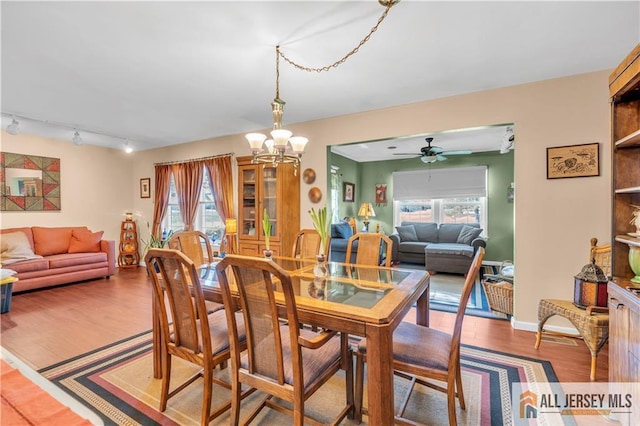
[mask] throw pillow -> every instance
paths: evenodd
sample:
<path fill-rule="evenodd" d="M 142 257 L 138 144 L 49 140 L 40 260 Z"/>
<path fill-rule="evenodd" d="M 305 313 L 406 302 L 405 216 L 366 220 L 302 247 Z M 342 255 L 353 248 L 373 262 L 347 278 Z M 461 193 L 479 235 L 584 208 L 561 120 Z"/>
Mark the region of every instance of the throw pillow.
<path fill-rule="evenodd" d="M 15 232 L 11 233 L 5 233 L 0 236 L 0 262 L 4 265 L 18 262 L 24 260 L 39 258 L 41 257 L 34 254 L 27 237 L 23 232 Z"/>
<path fill-rule="evenodd" d="M 69 227 L 54 227 L 50 228 L 46 227 L 32 227 L 33 237 L 34 235 L 35 253 L 44 256 L 67 253 L 68 250 L 73 228 Z"/>
<path fill-rule="evenodd" d="M 332 224 L 331 230 L 332 230 L 331 238 L 336 238 L 349 239 L 353 234 L 353 230 L 351 226 L 348 222 L 341 222 L 336 224 Z"/>
<path fill-rule="evenodd" d="M 403 226 L 397 226 L 396 229 L 400 237 L 401 242 L 417 242 L 418 239 L 414 225 L 407 225 Z"/>
<path fill-rule="evenodd" d="M 457 244 L 464 244 L 471 245 L 472 241 L 478 237 L 482 233 L 483 229 L 470 226 L 464 225 L 461 230 L 457 240 Z"/>
<path fill-rule="evenodd" d="M 100 252 L 100 242 L 103 235 L 103 231 L 96 232 L 94 233 L 88 230 L 81 230 L 73 229 L 68 252 L 71 253 Z"/>

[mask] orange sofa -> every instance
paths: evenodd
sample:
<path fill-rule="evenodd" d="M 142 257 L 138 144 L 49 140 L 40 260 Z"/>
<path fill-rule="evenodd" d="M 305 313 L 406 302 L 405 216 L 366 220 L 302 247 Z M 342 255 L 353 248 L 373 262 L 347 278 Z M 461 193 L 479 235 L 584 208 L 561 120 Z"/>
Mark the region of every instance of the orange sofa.
<path fill-rule="evenodd" d="M 115 253 L 115 241 L 102 239 L 102 232 L 92 232 L 86 227 L 24 227 L 22 228 L 11 228 L 0 230 L 0 241 L 2 248 L 0 260 L 3 269 L 10 269 L 17 272 L 16 277 L 20 280 L 13 284 L 13 293 L 104 277 L 108 278 L 115 273 L 116 264 Z"/>

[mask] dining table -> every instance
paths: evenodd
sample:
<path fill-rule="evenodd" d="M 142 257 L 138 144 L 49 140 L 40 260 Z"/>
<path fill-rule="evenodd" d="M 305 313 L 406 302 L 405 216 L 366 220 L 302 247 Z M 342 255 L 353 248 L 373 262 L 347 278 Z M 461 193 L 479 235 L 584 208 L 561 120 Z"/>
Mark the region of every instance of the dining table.
<path fill-rule="evenodd" d="M 388 425 L 394 423 L 393 348 L 393 332 L 412 307 L 416 306 L 416 324 L 429 326 L 429 275 L 426 270 L 380 267 L 334 262 L 317 263 L 315 259 L 302 259 L 273 255 L 272 260 L 286 271 L 291 277 L 300 322 L 309 326 L 332 330 L 367 339 L 367 361 L 368 421 L 369 425 Z M 219 286 L 214 262 L 199 268 L 200 283 L 206 300 L 222 302 L 222 296 Z M 154 348 L 154 376 L 159 378 L 159 358 L 155 355 L 160 352 Z M 284 307 L 284 297 L 275 300 Z"/>

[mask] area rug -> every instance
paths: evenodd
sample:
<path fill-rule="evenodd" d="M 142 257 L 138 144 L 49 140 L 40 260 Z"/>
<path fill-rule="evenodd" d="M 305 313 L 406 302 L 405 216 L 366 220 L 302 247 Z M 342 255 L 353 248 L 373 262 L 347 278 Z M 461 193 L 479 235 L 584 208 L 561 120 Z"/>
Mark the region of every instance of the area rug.
<path fill-rule="evenodd" d="M 200 421 L 202 382 L 197 381 L 169 402 L 167 410 L 163 413 L 157 412 L 160 381 L 152 377 L 151 332 L 146 332 L 43 369 L 38 372 L 97 413 L 107 425 L 198 425 Z M 511 424 L 512 412 L 510 391 L 512 382 L 556 382 L 557 378 L 549 362 L 536 359 L 521 357 L 471 346 L 462 346 L 463 383 L 467 410 L 458 410 L 458 424 L 465 425 Z M 413 392 L 407 413 L 408 416 L 428 424 L 447 424 L 446 395 L 418 386 Z M 344 404 L 344 378 L 337 375 L 307 401 L 305 408 L 307 414 L 323 422 L 329 422 Z M 253 424 L 289 424 L 291 419 L 272 410 L 263 410 L 262 414 Z M 192 367 L 181 362 L 174 362 L 172 376 L 177 381 L 193 372 Z M 394 393 L 397 401 L 401 400 L 408 382 L 396 377 Z M 255 393 L 244 401 L 241 417 L 253 408 L 260 394 Z M 229 392 L 221 387 L 214 386 L 214 404 L 229 398 Z M 229 424 L 228 412 L 211 424 Z M 222 376 L 228 376 L 228 368 L 217 373 Z M 368 424 L 366 415 L 363 423 Z M 343 424 L 353 424 L 347 420 Z"/>

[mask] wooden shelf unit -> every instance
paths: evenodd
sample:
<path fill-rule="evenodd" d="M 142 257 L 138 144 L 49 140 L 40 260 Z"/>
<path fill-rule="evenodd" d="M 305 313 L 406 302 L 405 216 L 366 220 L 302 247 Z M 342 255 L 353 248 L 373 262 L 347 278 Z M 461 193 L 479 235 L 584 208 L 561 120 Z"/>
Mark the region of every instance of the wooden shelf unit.
<path fill-rule="evenodd" d="M 238 225 L 238 248 L 239 254 L 261 256 L 266 247 L 262 224 L 264 211 L 266 207 L 272 227 L 270 242 L 270 247 L 274 255 L 288 255 L 292 253 L 294 241 L 300 226 L 300 170 L 294 170 L 294 165 L 290 163 L 280 164 L 274 167 L 270 164 L 252 164 L 252 156 L 237 157 L 238 167 L 238 198 L 239 202 Z"/>
<path fill-rule="evenodd" d="M 135 221 L 125 221 L 127 220 L 121 222 L 118 260 L 117 258 L 119 267 L 124 268 L 131 268 L 138 267 L 140 261 L 140 257 L 138 247 L 137 225 Z"/>
<path fill-rule="evenodd" d="M 611 101 L 612 139 L 612 269 L 613 280 L 608 285 L 610 322 L 609 327 L 609 382 L 640 382 L 640 298 L 627 289 L 638 286 L 630 281 L 635 275 L 629 265 L 629 255 L 630 247 L 640 247 L 640 238 L 634 235 L 635 227 L 630 224 L 634 209 L 633 205 L 640 206 L 640 43 L 623 61 L 610 76 L 609 83 Z M 621 424 L 640 424 L 640 410 L 634 409 L 629 418 L 625 417 L 621 419 Z"/>

